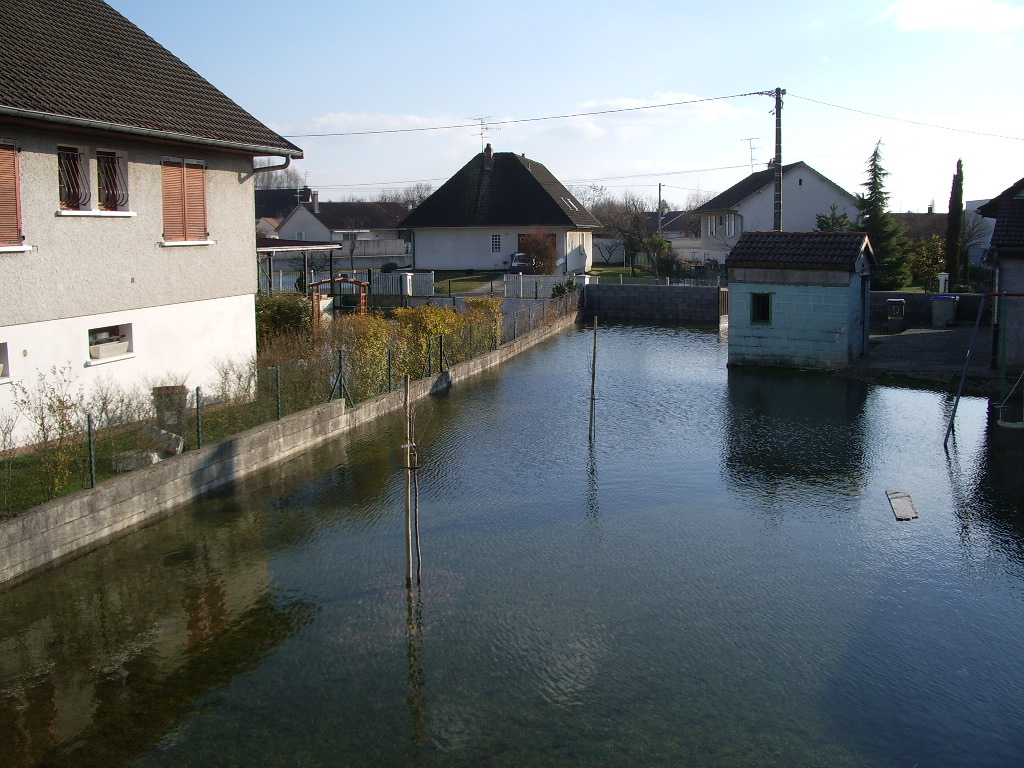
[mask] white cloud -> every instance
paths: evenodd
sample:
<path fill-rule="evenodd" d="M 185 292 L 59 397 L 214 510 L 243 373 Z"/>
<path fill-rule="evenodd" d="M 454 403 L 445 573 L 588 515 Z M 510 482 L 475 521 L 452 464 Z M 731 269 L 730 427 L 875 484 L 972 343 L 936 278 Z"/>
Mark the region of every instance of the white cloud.
<path fill-rule="evenodd" d="M 901 0 L 889 7 L 873 21 L 877 22 L 891 19 L 898 30 L 905 31 L 940 30 L 987 31 L 1005 31 L 1024 27 L 1024 7 L 994 0 Z"/>

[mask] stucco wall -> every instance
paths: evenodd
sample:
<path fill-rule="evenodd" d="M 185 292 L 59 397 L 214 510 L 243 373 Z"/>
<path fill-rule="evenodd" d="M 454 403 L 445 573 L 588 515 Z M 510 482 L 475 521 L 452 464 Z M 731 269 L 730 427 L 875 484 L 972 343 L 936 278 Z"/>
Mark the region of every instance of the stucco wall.
<path fill-rule="evenodd" d="M 6 326 L 254 293 L 256 281 L 252 180 L 245 172 L 252 167 L 250 158 L 191 148 L 187 149 L 70 133 L 14 131 L 9 126 L 1 129 L 3 137 L 15 139 L 21 148 L 19 156 L 23 229 L 30 252 L 0 254 L 0 326 Z M 59 202 L 56 149 L 58 145 L 79 146 L 89 157 L 88 179 L 93 186 L 93 204 L 95 208 L 96 149 L 123 152 L 127 160 L 130 216 L 61 216 Z M 182 155 L 207 162 L 207 217 L 212 245 L 164 247 L 162 243 L 163 223 L 161 157 Z"/>
<path fill-rule="evenodd" d="M 569 271 L 588 268 L 593 258 L 592 232 L 586 231 L 568 230 L 564 227 L 544 227 L 536 230 L 530 227 L 501 227 L 481 228 L 427 228 L 414 230 L 414 263 L 416 269 L 435 270 L 454 270 L 471 269 L 487 271 L 508 269 L 510 255 L 518 250 L 518 235 L 539 231 L 554 233 L 559 258 L 567 257 Z M 491 235 L 501 235 L 501 251 L 491 252 Z"/>
<path fill-rule="evenodd" d="M 737 283 L 730 281 L 729 346 L 729 364 L 771 365 L 840 368 L 849 362 L 849 335 L 854 326 L 850 306 L 859 306 L 859 291 L 856 286 L 848 287 Z M 771 322 L 767 324 L 751 323 L 751 293 L 771 293 Z"/>

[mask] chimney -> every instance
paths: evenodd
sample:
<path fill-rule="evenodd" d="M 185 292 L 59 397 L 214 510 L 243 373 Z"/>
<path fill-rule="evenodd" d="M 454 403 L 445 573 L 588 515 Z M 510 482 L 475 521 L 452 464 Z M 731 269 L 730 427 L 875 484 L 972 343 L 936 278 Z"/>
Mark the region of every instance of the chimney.
<path fill-rule="evenodd" d="M 318 191 L 312 191 L 311 195 L 312 197 L 313 209 L 313 213 L 319 214 L 320 210 L 319 208 Z"/>
<path fill-rule="evenodd" d="M 485 148 L 483 154 L 483 169 L 489 171 L 493 169 L 493 151 L 490 143 L 488 143 Z"/>
<path fill-rule="evenodd" d="M 934 212 L 934 203 L 933 203 L 928 206 L 927 211 L 928 214 L 933 214 Z"/>

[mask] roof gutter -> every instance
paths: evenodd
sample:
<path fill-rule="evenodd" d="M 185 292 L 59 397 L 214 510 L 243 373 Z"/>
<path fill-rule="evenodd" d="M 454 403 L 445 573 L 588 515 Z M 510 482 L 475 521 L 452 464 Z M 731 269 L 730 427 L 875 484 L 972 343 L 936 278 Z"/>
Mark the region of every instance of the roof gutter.
<path fill-rule="evenodd" d="M 284 166 L 267 166 L 265 170 L 274 170 L 287 166 L 292 158 L 303 159 L 303 151 L 297 147 L 293 149 L 194 136 L 175 132 L 144 128 L 96 120 L 35 111 L 0 105 L 0 115 L 24 119 L 55 123 L 80 128 L 135 135 L 153 139 L 203 145 L 261 155 L 278 156 L 288 158 Z"/>

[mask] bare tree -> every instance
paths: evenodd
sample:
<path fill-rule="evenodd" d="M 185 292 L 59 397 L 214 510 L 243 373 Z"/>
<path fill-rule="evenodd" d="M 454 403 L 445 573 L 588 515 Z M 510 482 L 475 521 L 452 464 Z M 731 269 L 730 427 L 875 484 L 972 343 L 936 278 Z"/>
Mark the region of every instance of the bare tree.
<path fill-rule="evenodd" d="M 292 164 L 285 169 L 255 174 L 255 189 L 282 189 L 297 188 L 304 185 L 303 173 Z M 254 161 L 254 167 L 264 167 L 280 163 L 277 158 L 262 158 Z"/>
<path fill-rule="evenodd" d="M 433 193 L 433 185 L 427 182 L 420 182 L 400 189 L 384 190 L 378 195 L 377 202 L 387 202 L 400 203 L 411 209 L 417 207 Z"/>

